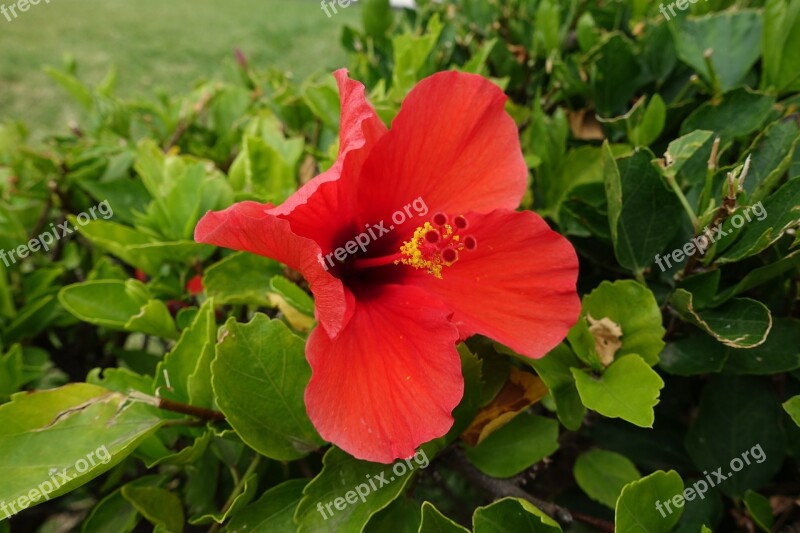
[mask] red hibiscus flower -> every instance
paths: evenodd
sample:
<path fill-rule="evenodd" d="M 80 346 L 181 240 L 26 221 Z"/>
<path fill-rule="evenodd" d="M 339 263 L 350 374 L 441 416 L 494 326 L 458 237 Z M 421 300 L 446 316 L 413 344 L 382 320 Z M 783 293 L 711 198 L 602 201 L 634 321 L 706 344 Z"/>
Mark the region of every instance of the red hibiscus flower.
<path fill-rule="evenodd" d="M 202 293 L 204 290 L 204 288 L 201 275 L 194 275 L 186 284 L 186 289 L 190 295 L 195 296 Z"/>
<path fill-rule="evenodd" d="M 571 245 L 533 212 L 514 212 L 527 188 L 527 170 L 520 147 L 516 125 L 504 110 L 505 94 L 481 76 L 445 71 L 421 81 L 409 94 L 388 131 L 364 96 L 364 85 L 349 79 L 345 70 L 335 72 L 341 99 L 340 144 L 337 162 L 278 207 L 246 201 L 204 216 L 194 232 L 197 241 L 271 257 L 302 273 L 314 294 L 318 326 L 311 332 L 305 349 L 313 374 L 305 394 L 308 415 L 322 437 L 358 458 L 385 463 L 412 456 L 419 445 L 445 434 L 453 424 L 452 411 L 463 396 L 463 381 L 456 342 L 475 334 L 483 334 L 531 358 L 541 357 L 559 343 L 577 319 L 580 305 L 576 291 L 577 257 Z"/>

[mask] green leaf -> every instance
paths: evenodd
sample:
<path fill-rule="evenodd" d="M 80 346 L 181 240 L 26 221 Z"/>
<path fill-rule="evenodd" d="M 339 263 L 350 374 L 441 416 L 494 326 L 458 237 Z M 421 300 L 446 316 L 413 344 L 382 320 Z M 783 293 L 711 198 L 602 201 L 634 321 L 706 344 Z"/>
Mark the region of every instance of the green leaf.
<path fill-rule="evenodd" d="M 135 221 L 137 225 L 147 228 L 151 234 L 160 236 L 166 241 L 179 241 L 192 239 L 196 224 L 207 211 L 225 208 L 233 202 L 233 194 L 230 183 L 222 173 L 215 167 L 195 158 L 187 156 L 164 155 L 152 140 L 144 140 L 139 144 L 135 166 L 153 199 L 144 213 L 135 213 Z"/>
<path fill-rule="evenodd" d="M 589 330 L 589 324 L 586 317 L 580 317 L 574 326 L 569 330 L 567 339 L 571 348 L 579 359 L 593 370 L 599 372 L 604 368 L 604 362 L 608 364 L 612 362 L 608 357 L 602 362 L 595 342 L 595 338 Z"/>
<path fill-rule="evenodd" d="M 685 503 L 684 510 L 678 525 L 674 531 L 676 533 L 695 533 L 702 528 L 703 524 L 710 524 L 716 526 L 721 520 L 725 509 L 723 503 L 721 495 L 718 491 L 712 490 L 698 495 L 697 489 L 702 487 L 697 485 L 697 481 L 690 478 L 685 481 L 686 490 L 685 495 L 690 497 Z"/>
<path fill-rule="evenodd" d="M 663 221 L 679 219 L 682 213 L 680 202 L 675 194 L 666 187 L 658 170 L 651 162 L 654 158 L 651 152 L 645 149 L 637 151 L 631 155 L 615 160 L 606 142 L 604 146 L 603 169 L 608 205 L 609 222 L 616 257 L 620 264 L 636 273 L 641 273 L 655 261 L 655 256 L 666 248 L 679 229 L 678 223 L 665 228 Z"/>
<path fill-rule="evenodd" d="M 764 29 L 762 38 L 763 74 L 760 86 L 780 92 L 800 89 L 800 57 L 796 52 L 800 47 L 800 4 L 789 0 L 767 0 L 763 13 Z"/>
<path fill-rule="evenodd" d="M 550 57 L 554 52 L 558 53 L 560 42 L 560 5 L 552 0 L 543 0 L 538 4 L 535 15 L 535 23 L 533 34 L 534 49 L 540 49 L 542 57 Z"/>
<path fill-rule="evenodd" d="M 497 37 L 486 41 L 470 60 L 460 69 L 463 72 L 478 74 L 487 76 L 487 62 L 498 41 Z"/>
<path fill-rule="evenodd" d="M 108 220 L 113 216 L 116 221 L 127 224 L 132 224 L 135 219 L 135 213 L 144 211 L 152 198 L 140 180 L 134 181 L 125 176 L 118 179 L 106 182 L 95 181 L 94 177 L 87 177 L 78 182 L 78 185 L 99 202 L 105 201 L 109 206 L 113 206 L 113 213 L 102 217 L 98 220 Z M 123 153 L 118 157 L 123 158 L 122 164 L 127 164 L 128 167 L 132 166 L 133 156 L 129 153 Z M 130 170 L 126 167 L 125 172 Z"/>
<path fill-rule="evenodd" d="M 213 407 L 213 394 L 211 388 L 211 377 L 207 371 L 214 357 L 217 328 L 215 319 L 213 299 L 209 298 L 203 304 L 190 326 L 182 331 L 180 338 L 173 348 L 158 365 L 154 384 L 156 388 L 163 387 L 165 395 L 174 400 L 196 406 L 209 408 Z"/>
<path fill-rule="evenodd" d="M 127 394 L 132 390 L 143 392 L 146 394 L 153 394 L 154 390 L 152 377 L 138 374 L 123 367 L 117 368 L 107 368 L 103 369 L 97 368 L 91 370 L 86 377 L 86 382 L 113 391 Z"/>
<path fill-rule="evenodd" d="M 61 313 L 58 298 L 54 295 L 48 295 L 34 300 L 26 304 L 23 308 L 18 311 L 16 316 L 7 326 L 3 333 L 3 338 L 6 343 L 14 343 L 37 336 L 40 333 L 46 330 Z"/>
<path fill-rule="evenodd" d="M 5 265 L 0 263 L 0 317 L 11 318 L 15 315 L 16 310 L 8 282 L 8 276 Z"/>
<path fill-rule="evenodd" d="M 386 507 L 372 516 L 361 532 L 364 533 L 383 533 L 386 531 L 392 531 L 392 533 L 418 533 L 421 522 L 421 512 L 419 503 L 407 495 L 396 499 Z"/>
<path fill-rule="evenodd" d="M 215 247 L 186 240 L 167 242 L 157 242 L 154 237 L 147 237 L 141 232 L 124 225 L 109 221 L 96 220 L 84 226 L 78 226 L 78 231 L 95 246 L 113 255 L 129 265 L 140 269 L 150 276 L 158 276 L 164 264 L 171 264 L 175 263 L 187 265 L 204 260 L 214 252 Z M 74 217 L 69 216 L 70 221 L 75 225 Z"/>
<path fill-rule="evenodd" d="M 306 413 L 303 397 L 303 392 L 312 374 L 305 358 L 303 340 L 289 331 L 283 323 L 259 313 L 247 324 L 240 324 L 232 317 L 225 325 L 222 341 L 217 345 L 216 357 L 212 365 L 213 387 L 218 405 L 230 424 L 247 444 L 263 455 L 274 459 L 287 461 L 303 457 L 324 443 L 314 429 Z"/>
<path fill-rule="evenodd" d="M 576 27 L 576 36 L 581 49 L 584 52 L 589 52 L 597 43 L 599 39 L 599 33 L 594 19 L 589 11 L 585 11 L 578 20 Z"/>
<path fill-rule="evenodd" d="M 438 511 L 434 505 L 427 501 L 422 504 L 422 521 L 417 533 L 469 533 L 469 530 L 451 520 Z"/>
<path fill-rule="evenodd" d="M 322 80 L 315 82 L 306 82 L 303 87 L 302 96 L 303 100 L 315 116 L 321 120 L 324 125 L 334 130 L 339 130 L 340 101 L 336 81 L 332 76 L 326 76 Z"/>
<path fill-rule="evenodd" d="M 434 14 L 428 22 L 427 29 L 423 35 L 416 35 L 410 32 L 397 35 L 393 39 L 394 66 L 392 78 L 392 90 L 397 96 L 402 97 L 411 89 L 413 85 L 423 77 L 425 64 L 429 56 L 438 40 L 443 28 L 438 14 Z"/>
<path fill-rule="evenodd" d="M 492 393 L 486 385 L 483 374 L 483 366 L 487 363 L 472 353 L 464 343 L 457 344 L 457 349 L 461 362 L 461 370 L 464 381 L 464 394 L 459 404 L 453 411 L 454 424 L 445 438 L 449 441 L 454 440 L 469 427 L 480 407 L 494 397 Z M 487 393 L 492 395 L 488 398 L 484 397 Z M 506 381 L 504 375 L 502 383 Z"/>
<path fill-rule="evenodd" d="M 174 321 L 168 309 L 162 300 L 156 299 L 151 299 L 145 303 L 137 314 L 133 316 L 123 325 L 122 330 L 145 333 L 171 339 L 177 338 L 178 334 Z"/>
<path fill-rule="evenodd" d="M 128 484 L 121 489 L 121 494 L 128 501 L 149 521 L 158 528 L 162 528 L 171 533 L 182 533 L 185 521 L 184 512 L 180 498 L 172 492 L 158 487 L 140 487 Z"/>
<path fill-rule="evenodd" d="M 266 491 L 260 499 L 248 505 L 235 515 L 227 526 L 226 530 L 232 533 L 240 533 L 254 531 L 292 531 L 296 527 L 292 517 L 303 495 L 303 489 L 308 481 L 304 479 L 293 479 L 280 484 Z"/>
<path fill-rule="evenodd" d="M 761 302 L 746 298 L 735 298 L 715 308 L 698 310 L 693 307 L 693 294 L 683 289 L 677 288 L 671 297 L 670 302 L 673 308 L 683 320 L 696 326 L 727 346 L 738 348 L 752 348 L 761 344 L 765 341 L 772 325 L 772 318 L 770 312 Z"/>
<path fill-rule="evenodd" d="M 213 297 L 218 304 L 240 304 L 273 307 L 268 295 L 272 290 L 271 280 L 275 276 L 280 275 L 283 271 L 283 267 L 274 260 L 245 252 L 239 252 L 231 255 L 209 267 L 204 273 L 203 284 L 209 297 Z"/>
<path fill-rule="evenodd" d="M 590 57 L 591 65 L 591 85 L 593 92 L 593 98 L 598 114 L 604 117 L 618 116 L 624 112 L 628 104 L 633 98 L 640 86 L 646 79 L 645 71 L 631 41 L 621 33 L 616 32 L 607 34 L 601 38 L 601 44 L 592 50 Z M 620 84 L 618 80 L 625 80 L 625 84 Z"/>
<path fill-rule="evenodd" d="M 629 137 L 633 144 L 637 146 L 648 146 L 657 140 L 664 128 L 666 120 L 666 107 L 661 97 L 656 93 L 651 99 L 640 121 L 632 127 Z"/>
<path fill-rule="evenodd" d="M 393 22 L 393 12 L 389 0 L 365 0 L 362 6 L 362 17 L 365 34 L 374 39 L 382 39 L 386 38 L 387 33 Z"/>
<path fill-rule="evenodd" d="M 547 386 L 555 402 L 558 416 L 562 424 L 569 430 L 576 431 L 582 423 L 586 410 L 582 403 L 575 384 L 575 380 L 570 370 L 571 367 L 580 367 L 580 362 L 566 344 L 562 343 L 541 359 L 521 358 L 532 367 Z"/>
<path fill-rule="evenodd" d="M 590 316 L 597 321 L 607 317 L 620 326 L 622 331 L 621 346 L 616 355 L 617 358 L 630 354 L 639 354 L 650 366 L 655 365 L 664 346 L 663 337 L 666 332 L 662 324 L 662 315 L 654 295 L 646 286 L 632 280 L 620 280 L 613 282 L 604 281 L 582 300 L 581 321 Z"/>
<path fill-rule="evenodd" d="M 791 164 L 800 139 L 800 126 L 796 121 L 783 119 L 772 123 L 755 139 L 747 152 L 751 159 L 751 163 L 742 187 L 748 196 L 749 203 L 755 204 L 768 196 L 780 182 L 785 175 Z M 744 164 L 744 156 L 739 163 Z"/>
<path fill-rule="evenodd" d="M 772 509 L 769 500 L 765 497 L 753 491 L 746 491 L 744 499 L 745 505 L 749 514 L 758 527 L 766 533 L 771 533 L 774 522 L 774 518 Z"/>
<path fill-rule="evenodd" d="M 769 264 L 752 270 L 742 277 L 736 285 L 732 286 L 716 295 L 713 303 L 716 304 L 722 303 L 735 296 L 759 286 L 787 272 L 793 271 L 800 263 L 800 250 L 797 250 L 774 262 Z"/>
<path fill-rule="evenodd" d="M 170 449 L 163 450 L 167 453 L 158 453 L 156 457 L 144 458 L 147 468 L 153 468 L 162 464 L 171 465 L 182 465 L 196 464 L 206 452 L 210 443 L 213 434 L 211 430 L 204 429 L 196 439 L 190 444 L 173 453 Z M 141 448 L 138 453 L 141 457 Z M 157 439 L 158 435 L 153 438 Z"/>
<path fill-rule="evenodd" d="M 725 365 L 725 372 L 734 374 L 767 375 L 789 372 L 800 368 L 800 321 L 782 317 L 775 319 L 765 343 L 752 349 L 744 350 L 732 348 L 727 349 L 727 361 Z"/>
<path fill-rule="evenodd" d="M 681 127 L 681 135 L 685 135 L 699 129 L 712 131 L 721 138 L 721 148 L 727 146 L 734 138 L 747 135 L 759 129 L 769 117 L 776 98 L 744 89 L 738 89 L 726 94 L 719 100 L 710 100 L 695 109 L 683 123 Z"/>
<path fill-rule="evenodd" d="M 654 419 L 653 407 L 658 403 L 659 394 L 665 383 L 656 372 L 638 355 L 632 354 L 617 360 L 598 378 L 594 377 L 579 369 L 571 369 L 582 401 L 586 407 L 610 418 L 621 418 L 641 427 L 652 427 Z"/>
<path fill-rule="evenodd" d="M 545 533 L 554 533 L 562 531 L 559 525 L 551 518 L 532 504 L 519 498 L 504 498 L 486 506 L 476 508 L 473 517 L 473 527 L 474 533 L 506 533 L 510 531 L 518 532 Z"/>
<path fill-rule="evenodd" d="M 229 173 L 231 185 L 236 192 L 254 196 L 261 201 L 276 204 L 280 204 L 297 189 L 296 175 L 302 153 L 302 142 L 297 146 L 298 150 L 293 151 L 289 160 L 278 148 L 271 145 L 262 138 L 245 134 L 243 141 L 243 148 L 232 165 Z M 338 120 L 338 93 L 334 92 L 336 106 L 335 111 Z M 315 89 L 309 88 L 307 92 L 314 93 Z"/>
<path fill-rule="evenodd" d="M 69 93 L 71 97 L 87 110 L 93 108 L 94 98 L 90 89 L 73 75 L 67 72 L 56 69 L 52 67 L 47 66 L 43 68 L 45 73 L 58 83 Z"/>
<path fill-rule="evenodd" d="M 197 222 L 208 211 L 226 207 L 233 202 L 233 193 L 229 183 L 219 170 L 208 171 L 209 166 L 200 162 L 193 162 L 182 174 L 175 176 L 173 186 L 152 201 L 148 206 L 144 213 L 135 213 L 134 221 L 137 226 L 144 228 L 161 240 L 170 242 L 191 241 Z"/>
<path fill-rule="evenodd" d="M 782 426 L 784 416 L 767 380 L 749 377 L 717 376 L 707 385 L 700 402 L 696 419 L 686 435 L 686 448 L 695 464 L 701 471 L 707 471 L 712 485 L 728 495 L 742 496 L 747 489 L 757 490 L 771 479 L 782 466 L 786 441 Z M 718 472 L 728 479 L 721 479 L 712 472 Z"/>
<path fill-rule="evenodd" d="M 237 515 L 239 511 L 252 502 L 255 497 L 258 486 L 258 474 L 253 472 L 242 479 L 243 488 L 233 499 L 230 504 L 225 506 L 222 511 L 209 512 L 200 516 L 190 518 L 189 523 L 196 526 L 214 523 L 221 524 L 227 521 L 229 517 Z"/>
<path fill-rule="evenodd" d="M 323 459 L 323 470 L 304 488 L 304 496 L 295 514 L 295 521 L 298 525 L 298 533 L 308 533 L 320 531 L 360 531 L 373 515 L 387 506 L 403 492 L 416 470 L 426 468 L 440 445 L 434 441 L 423 446 L 413 458 L 389 465 L 358 460 L 336 447 L 330 447 Z"/>
<path fill-rule="evenodd" d="M 645 32 L 641 37 L 641 55 L 644 62 L 657 81 L 659 85 L 663 85 L 674 69 L 678 61 L 674 40 L 668 24 L 662 23 L 648 25 Z M 644 4 L 648 4 L 645 0 Z"/>
<path fill-rule="evenodd" d="M 760 56 L 760 44 L 762 32 L 762 19 L 759 12 L 755 10 L 729 11 L 699 17 L 679 16 L 670 20 L 670 28 L 673 32 L 678 57 L 689 65 L 713 86 L 726 92 L 740 85 Z M 710 62 L 712 66 L 710 69 L 704 55 L 707 51 L 711 52 Z"/>
<path fill-rule="evenodd" d="M 663 175 L 671 177 L 675 177 L 692 157 L 710 140 L 713 134 L 711 131 L 700 130 L 696 130 L 670 142 L 665 157 L 667 160 Z"/>
<path fill-rule="evenodd" d="M 161 425 L 161 420 L 150 406 L 129 402 L 125 395 L 87 384 L 73 384 L 58 389 L 15 395 L 10 403 L 0 406 L 0 474 L 5 481 L 0 486 L 0 501 L 17 504 L 18 508 L 37 504 L 75 489 L 117 465 Z M 0 520 L 15 511 L 10 507 L 1 511 Z"/>
<path fill-rule="evenodd" d="M 673 503 L 666 504 L 676 498 L 683 499 L 682 495 L 684 487 L 683 482 L 678 474 L 672 470 L 668 472 L 658 471 L 637 481 L 631 482 L 624 487 L 616 504 L 615 517 L 615 531 L 639 531 L 649 533 L 667 533 L 673 528 L 680 518 L 683 511 L 683 502 L 679 507 Z M 663 510 L 658 509 L 659 504 Z"/>
<path fill-rule="evenodd" d="M 23 351 L 21 345 L 16 344 L 5 354 L 0 354 L 0 401 L 6 401 L 10 395 L 18 391 L 25 382 L 23 374 Z"/>
<path fill-rule="evenodd" d="M 800 394 L 790 399 L 783 404 L 784 409 L 790 416 L 795 423 L 800 427 Z"/>
<path fill-rule="evenodd" d="M 670 374 L 684 376 L 700 375 L 721 372 L 727 360 L 729 351 L 721 344 L 711 337 L 704 335 L 695 335 L 668 343 L 661 355 L 660 367 Z"/>
<path fill-rule="evenodd" d="M 151 299 L 149 292 L 145 286 L 136 280 L 130 279 L 126 281 L 114 280 L 102 280 L 79 283 L 63 287 L 59 294 L 59 301 L 65 309 L 81 320 L 97 325 L 117 330 L 135 331 L 167 338 L 176 339 L 178 335 L 175 324 L 165 304 L 160 300 Z"/>
<path fill-rule="evenodd" d="M 576 481 L 581 489 L 591 498 L 614 510 L 617 501 L 623 489 L 628 483 L 640 479 L 641 475 L 633 463 L 626 457 L 618 453 L 596 449 L 581 454 L 574 463 L 573 472 Z"/>
<path fill-rule="evenodd" d="M 537 160 L 534 165 L 536 172 L 535 182 L 537 201 L 547 209 L 554 210 L 564 196 L 570 183 L 573 187 L 584 181 L 599 180 L 593 172 L 594 168 L 591 163 L 583 167 L 580 156 L 588 158 L 599 156 L 599 152 L 592 154 L 589 148 L 569 160 L 565 160 L 569 127 L 567 115 L 562 109 L 558 109 L 550 116 L 542 107 L 541 103 L 537 98 L 534 102 L 531 119 L 531 126 L 522 134 L 521 141 L 527 158 Z"/>
<path fill-rule="evenodd" d="M 310 296 L 297 285 L 286 278 L 282 276 L 274 276 L 270 281 L 270 289 L 285 299 L 287 303 L 307 316 L 314 317 L 314 301 Z"/>
<path fill-rule="evenodd" d="M 81 533 L 102 533 L 112 531 L 116 533 L 129 533 L 135 529 L 140 520 L 140 516 L 135 508 L 122 496 L 121 489 L 117 489 L 108 495 L 95 505 L 83 523 L 81 529 Z M 164 476 L 142 476 L 129 484 L 139 487 L 143 486 L 154 487 L 161 485 L 164 480 Z"/>
<path fill-rule="evenodd" d="M 602 182 L 582 184 L 569 190 L 564 200 L 559 206 L 557 217 L 566 234 L 582 237 L 594 236 L 599 238 L 600 242 L 595 245 L 602 249 L 594 253 L 607 255 L 605 248 L 605 242 L 611 240 L 604 186 Z"/>
<path fill-rule="evenodd" d="M 505 425 L 491 434 L 473 448 L 466 448 L 466 455 L 470 462 L 483 472 L 493 477 L 504 478 L 514 476 L 556 452 L 559 448 L 558 439 L 559 423 L 555 420 L 526 413 L 521 413 Z"/>
<path fill-rule="evenodd" d="M 603 169 L 601 163 L 604 151 L 601 147 L 591 146 L 582 146 L 568 152 L 560 163 L 558 167 L 549 173 L 546 188 L 544 183 L 538 183 L 539 188 L 543 189 L 541 194 L 537 197 L 537 202 L 542 202 L 549 209 L 554 211 L 560 207 L 562 203 L 574 196 L 581 185 L 590 184 L 603 184 Z M 618 156 L 629 152 L 631 147 L 624 145 L 615 145 L 610 145 L 611 152 Z M 602 223 L 606 234 L 608 233 L 604 194 L 601 194 L 603 212 Z"/>
<path fill-rule="evenodd" d="M 800 223 L 800 178 L 795 178 L 787 182 L 761 204 L 756 204 L 753 208 L 760 205 L 760 209 L 756 210 L 751 208 L 754 218 L 745 224 L 733 245 L 726 249 L 717 262 L 721 264 L 735 262 L 754 255 L 764 250 L 779 239 L 790 228 L 796 226 Z M 727 226 L 722 227 L 724 231 L 731 229 Z"/>

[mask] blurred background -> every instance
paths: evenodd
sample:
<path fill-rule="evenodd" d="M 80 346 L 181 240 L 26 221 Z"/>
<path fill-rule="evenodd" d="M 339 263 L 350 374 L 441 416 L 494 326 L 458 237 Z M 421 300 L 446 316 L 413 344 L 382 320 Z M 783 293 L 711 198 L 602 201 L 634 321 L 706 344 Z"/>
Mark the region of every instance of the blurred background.
<path fill-rule="evenodd" d="M 59 67 L 72 58 L 79 59 L 79 77 L 91 85 L 101 82 L 113 65 L 118 69 L 117 94 L 124 98 L 148 97 L 157 91 L 165 93 L 186 92 L 196 81 L 220 77 L 234 62 L 233 50 L 238 47 L 258 69 L 273 67 L 285 71 L 300 80 L 319 70 L 329 71 L 345 64 L 346 52 L 339 43 L 342 26 L 359 22 L 361 5 L 354 3 L 328 18 L 317 0 L 228 0 L 223 4 L 214 0 L 139 0 L 132 2 L 97 0 L 51 0 L 51 4 L 39 3 L 10 21 L 0 15 L 0 119 L 22 120 L 34 129 L 59 130 L 76 117 L 77 106 L 43 70 L 44 65 Z"/>

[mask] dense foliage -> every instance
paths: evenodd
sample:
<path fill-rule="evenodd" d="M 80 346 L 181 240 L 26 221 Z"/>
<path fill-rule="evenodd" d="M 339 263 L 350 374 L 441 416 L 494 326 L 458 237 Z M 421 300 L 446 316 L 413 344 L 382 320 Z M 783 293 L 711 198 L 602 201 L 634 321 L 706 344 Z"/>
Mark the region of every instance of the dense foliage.
<path fill-rule="evenodd" d="M 565 341 L 543 359 L 530 360 L 479 336 L 459 346 L 466 389 L 451 433 L 392 466 L 362 462 L 323 442 L 307 418 L 302 394 L 311 374 L 304 356 L 305 337 L 314 325 L 314 304 L 302 279 L 273 260 L 196 243 L 192 233 L 202 214 L 247 199 L 278 204 L 337 158 L 339 95 L 329 72 L 298 82 L 281 72 L 258 69 L 239 51 L 226 79 L 201 83 L 185 94 L 135 102 L 116 97 L 114 75 L 92 88 L 81 82 L 75 63 L 47 71 L 85 110 L 81 123 L 39 145 L 21 123 L 0 125 L 0 407 L 0 515 L 2 531 L 131 531 L 148 523 L 165 532 L 198 527 L 236 531 L 465 531 L 630 531 L 779 530 L 800 524 L 800 303 L 800 113 L 800 5 L 795 0 L 678 2 L 672 13 L 648 1 L 468 0 L 420 4 L 416 11 L 393 12 L 383 0 L 362 0 L 363 28 L 347 28 L 340 42 L 350 53 L 350 76 L 365 83 L 380 117 L 390 124 L 407 92 L 423 77 L 448 68 L 483 74 L 505 89 L 533 180 L 523 208 L 536 210 L 573 243 L 580 256 L 581 317 Z"/>

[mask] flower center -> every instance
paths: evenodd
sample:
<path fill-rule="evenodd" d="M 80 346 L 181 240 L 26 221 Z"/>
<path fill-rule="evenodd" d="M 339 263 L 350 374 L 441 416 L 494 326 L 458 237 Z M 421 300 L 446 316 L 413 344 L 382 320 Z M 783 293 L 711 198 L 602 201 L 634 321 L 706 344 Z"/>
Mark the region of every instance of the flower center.
<path fill-rule="evenodd" d="M 438 279 L 442 279 L 442 271 L 444 267 L 449 267 L 458 261 L 461 252 L 476 250 L 477 242 L 473 236 L 461 234 L 470 227 L 468 220 L 463 215 L 455 216 L 451 222 L 445 213 L 436 213 L 432 218 L 432 223 L 428 222 L 416 229 L 411 239 L 403 244 L 400 249 L 400 258 L 395 260 L 393 264 L 403 264 L 418 269 L 423 269 Z"/>

